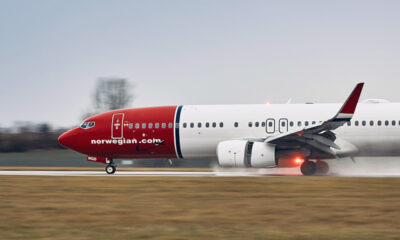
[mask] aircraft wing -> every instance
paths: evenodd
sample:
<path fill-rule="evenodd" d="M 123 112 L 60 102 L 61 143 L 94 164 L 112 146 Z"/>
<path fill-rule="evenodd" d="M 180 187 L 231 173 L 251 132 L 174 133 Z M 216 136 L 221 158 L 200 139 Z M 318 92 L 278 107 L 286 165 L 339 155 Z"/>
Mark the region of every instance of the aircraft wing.
<path fill-rule="evenodd" d="M 287 145 L 289 142 L 295 145 L 301 145 L 311 150 L 311 151 L 315 149 L 323 153 L 328 155 L 328 157 L 336 157 L 336 153 L 330 148 L 339 149 L 341 148 L 335 143 L 336 137 L 332 131 L 343 125 L 347 122 L 351 120 L 355 111 L 364 83 L 358 83 L 352 92 L 338 112 L 334 117 L 326 121 L 311 125 L 300 130 L 291 131 L 266 138 L 263 142 L 278 145 Z"/>

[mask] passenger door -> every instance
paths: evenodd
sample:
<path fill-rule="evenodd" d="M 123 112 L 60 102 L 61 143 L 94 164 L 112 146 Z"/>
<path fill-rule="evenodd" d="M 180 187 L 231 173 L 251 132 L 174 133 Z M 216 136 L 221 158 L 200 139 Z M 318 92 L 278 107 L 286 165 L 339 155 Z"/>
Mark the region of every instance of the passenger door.
<path fill-rule="evenodd" d="M 111 135 L 112 139 L 119 139 L 123 138 L 123 124 L 124 114 L 122 113 L 115 113 L 117 114 L 113 114 L 112 121 Z"/>

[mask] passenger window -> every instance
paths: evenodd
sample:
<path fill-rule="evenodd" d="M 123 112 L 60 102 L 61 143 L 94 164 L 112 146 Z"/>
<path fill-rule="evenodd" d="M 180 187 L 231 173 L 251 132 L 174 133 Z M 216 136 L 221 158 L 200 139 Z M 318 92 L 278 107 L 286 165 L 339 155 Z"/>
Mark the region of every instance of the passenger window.
<path fill-rule="evenodd" d="M 148 126 L 149 129 L 152 129 L 153 128 L 153 124 L 151 123 L 149 123 Z"/>
<path fill-rule="evenodd" d="M 298 120 L 298 126 L 300 127 L 302 125 L 300 120 L 299 122 Z"/>
<path fill-rule="evenodd" d="M 305 126 L 308 126 L 308 121 L 305 121 Z"/>
<path fill-rule="evenodd" d="M 220 128 L 223 128 L 223 122 L 220 122 L 219 124 Z"/>
<path fill-rule="evenodd" d="M 190 123 L 190 128 L 194 128 L 194 123 Z"/>
<path fill-rule="evenodd" d="M 283 127 L 287 126 L 286 125 L 286 124 L 283 120 L 281 123 L 282 128 Z"/>
<path fill-rule="evenodd" d="M 187 123 L 185 123 L 187 122 L 183 123 L 183 128 L 186 128 L 187 127 Z"/>
<path fill-rule="evenodd" d="M 381 126 L 382 122 L 382 121 L 379 120 L 377 123 L 378 126 Z"/>
<path fill-rule="evenodd" d="M 371 120 L 370 122 L 370 126 L 373 126 L 374 125 L 374 121 Z"/>
<path fill-rule="evenodd" d="M 235 122 L 234 125 L 234 127 L 238 127 L 238 122 Z"/>
<path fill-rule="evenodd" d="M 263 122 L 261 123 L 262 127 L 265 127 L 267 125 L 265 124 L 267 123 Z"/>
<path fill-rule="evenodd" d="M 201 129 L 202 125 L 199 121 L 198 126 L 199 129 L 200 127 Z"/>
<path fill-rule="evenodd" d="M 389 121 L 386 120 L 385 123 L 386 127 L 387 126 L 389 125 Z"/>
<path fill-rule="evenodd" d="M 366 125 L 366 121 L 362 121 L 362 125 L 365 126 Z"/>
<path fill-rule="evenodd" d="M 135 123 L 135 129 L 139 129 L 140 128 L 140 124 L 139 123 Z"/>
<path fill-rule="evenodd" d="M 292 121 L 290 121 L 289 125 L 290 123 L 290 127 L 293 127 L 294 126 L 294 122 Z"/>
<path fill-rule="evenodd" d="M 349 122 L 348 120 L 347 125 L 350 126 L 351 124 L 350 120 Z"/>
<path fill-rule="evenodd" d="M 162 125 L 162 128 L 166 128 L 166 123 L 162 123 L 161 127 Z"/>
<path fill-rule="evenodd" d="M 172 123 L 168 123 L 168 128 L 172 128 L 173 124 Z"/>
<path fill-rule="evenodd" d="M 146 123 L 142 123 L 142 129 L 146 129 Z"/>
<path fill-rule="evenodd" d="M 252 127 L 252 122 L 249 122 L 248 125 L 250 127 Z"/>
<path fill-rule="evenodd" d="M 273 124 L 270 120 L 268 123 L 268 127 L 272 127 L 273 125 Z"/>
<path fill-rule="evenodd" d="M 259 122 L 255 122 L 255 127 L 259 127 Z"/>
<path fill-rule="evenodd" d="M 216 123 L 214 121 L 212 124 L 213 129 L 214 128 L 216 127 Z"/>
<path fill-rule="evenodd" d="M 207 127 L 205 128 L 209 128 L 210 125 L 208 121 L 205 126 Z"/>
<path fill-rule="evenodd" d="M 355 121 L 355 126 L 358 126 L 359 125 L 359 121 Z"/>
<path fill-rule="evenodd" d="M 155 123 L 155 128 L 158 129 L 159 127 L 159 123 Z"/>
<path fill-rule="evenodd" d="M 317 123 L 314 121 L 312 121 L 313 126 L 315 124 Z"/>
<path fill-rule="evenodd" d="M 130 123 L 129 125 L 129 129 L 132 129 L 133 127 L 133 123 Z"/>
<path fill-rule="evenodd" d="M 393 120 L 392 123 L 393 127 L 394 126 L 396 125 L 396 121 Z"/>

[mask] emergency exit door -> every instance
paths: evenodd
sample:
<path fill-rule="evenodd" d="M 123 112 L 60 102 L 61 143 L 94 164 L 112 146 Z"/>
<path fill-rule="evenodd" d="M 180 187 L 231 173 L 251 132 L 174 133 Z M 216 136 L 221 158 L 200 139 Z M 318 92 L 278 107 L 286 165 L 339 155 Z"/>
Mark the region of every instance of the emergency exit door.
<path fill-rule="evenodd" d="M 280 118 L 282 119 L 279 119 L 279 131 L 280 133 L 284 133 L 288 131 L 288 119 L 284 118 Z"/>
<path fill-rule="evenodd" d="M 275 131 L 275 119 L 271 118 L 270 118 L 266 120 L 266 132 L 269 133 L 274 133 Z"/>

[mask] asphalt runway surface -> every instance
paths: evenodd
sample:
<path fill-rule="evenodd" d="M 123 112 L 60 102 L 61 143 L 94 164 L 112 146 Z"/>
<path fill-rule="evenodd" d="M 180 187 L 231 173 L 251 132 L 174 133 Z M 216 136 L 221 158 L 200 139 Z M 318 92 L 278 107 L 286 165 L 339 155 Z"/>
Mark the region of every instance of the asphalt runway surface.
<path fill-rule="evenodd" d="M 285 175 L 273 174 L 264 174 L 244 172 L 208 172 L 174 171 L 118 171 L 111 175 L 108 174 L 103 171 L 0 171 L 0 175 L 18 176 L 111 176 L 129 176 L 133 177 L 138 176 L 162 176 L 169 177 L 167 176 L 199 177 L 250 177 L 273 176 L 283 176 Z M 290 176 L 300 176 L 300 174 L 293 174 Z"/>
<path fill-rule="evenodd" d="M 114 174 L 109 175 L 103 171 L 44 171 L 32 170 L 28 171 L 18 170 L 17 171 L 5 170 L 0 171 L 0 176 L 90 176 L 123 177 L 163 176 L 168 177 L 242 177 L 258 177 L 299 176 L 303 176 L 298 169 L 286 169 L 279 168 L 275 169 L 268 169 L 248 170 L 244 169 L 207 171 L 138 171 L 118 171 Z M 327 175 L 327 177 L 400 177 L 400 173 L 388 172 L 389 173 L 381 172 L 358 172 L 354 173 L 350 172 L 334 172 Z"/>

